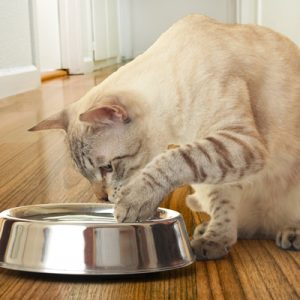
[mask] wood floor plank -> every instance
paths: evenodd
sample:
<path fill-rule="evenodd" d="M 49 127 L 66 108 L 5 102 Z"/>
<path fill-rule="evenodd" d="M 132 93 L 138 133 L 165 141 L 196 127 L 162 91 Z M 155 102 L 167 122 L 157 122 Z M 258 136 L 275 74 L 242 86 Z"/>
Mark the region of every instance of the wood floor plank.
<path fill-rule="evenodd" d="M 253 262 L 253 258 L 243 245 L 245 241 L 239 241 L 239 243 L 232 248 L 231 255 L 232 261 L 235 267 L 245 294 L 247 299 L 272 299 L 272 297 L 268 290 L 260 273 L 257 267 Z M 255 242 L 253 240 L 253 245 Z"/>

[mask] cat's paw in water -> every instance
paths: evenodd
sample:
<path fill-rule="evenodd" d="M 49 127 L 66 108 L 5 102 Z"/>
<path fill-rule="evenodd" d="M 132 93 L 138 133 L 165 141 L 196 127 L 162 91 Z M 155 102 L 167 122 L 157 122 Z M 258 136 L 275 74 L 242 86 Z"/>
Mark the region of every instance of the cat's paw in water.
<path fill-rule="evenodd" d="M 124 201 L 121 201 L 116 204 L 114 212 L 114 215 L 118 222 L 123 223 L 128 223 L 139 222 L 144 221 L 152 217 L 155 213 L 156 212 L 149 208 L 147 204 L 142 205 L 142 206 L 138 203 L 136 202 L 128 203 Z"/>
<path fill-rule="evenodd" d="M 202 238 L 195 239 L 191 241 L 191 245 L 194 253 L 196 256 L 197 260 L 201 260 L 218 259 L 223 257 L 227 255 L 228 254 L 228 250 L 226 246 L 222 243 L 208 239 L 204 237 L 200 237 Z"/>
<path fill-rule="evenodd" d="M 147 185 L 144 185 L 142 180 L 136 180 L 132 183 L 121 189 L 117 196 L 114 214 L 118 222 L 127 222 L 125 223 L 144 221 L 152 217 L 156 212 L 156 210 L 160 202 L 160 199 L 154 191 L 150 189 Z"/>
<path fill-rule="evenodd" d="M 287 228 L 278 232 L 276 238 L 276 242 L 277 246 L 285 250 L 295 250 L 300 251 L 300 228 Z"/>

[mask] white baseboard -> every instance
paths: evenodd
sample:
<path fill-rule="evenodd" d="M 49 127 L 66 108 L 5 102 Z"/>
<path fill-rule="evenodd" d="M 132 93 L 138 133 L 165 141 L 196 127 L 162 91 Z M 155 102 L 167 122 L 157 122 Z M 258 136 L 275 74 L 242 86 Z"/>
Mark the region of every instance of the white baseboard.
<path fill-rule="evenodd" d="M 114 57 L 112 58 L 111 58 L 103 60 L 95 61 L 94 64 L 94 71 L 99 70 L 104 68 L 121 62 L 119 58 L 120 57 Z"/>
<path fill-rule="evenodd" d="M 85 74 L 90 73 L 94 71 L 94 63 L 93 59 L 88 57 L 84 57 L 83 62 L 83 73 Z"/>
<path fill-rule="evenodd" d="M 14 68 L 0 69 L 0 98 L 2 98 L 14 95 L 34 89 L 39 87 L 41 83 L 40 74 L 36 66 L 30 65 L 31 66 L 18 67 Z"/>

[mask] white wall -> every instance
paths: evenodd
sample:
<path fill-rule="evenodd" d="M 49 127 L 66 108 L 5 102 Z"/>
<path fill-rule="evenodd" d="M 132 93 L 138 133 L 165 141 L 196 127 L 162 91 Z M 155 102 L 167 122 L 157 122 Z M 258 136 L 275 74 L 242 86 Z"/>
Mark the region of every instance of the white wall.
<path fill-rule="evenodd" d="M 260 0 L 258 4 L 258 23 L 269 27 L 286 35 L 300 46 L 300 0 Z"/>
<path fill-rule="evenodd" d="M 261 25 L 269 27 L 287 36 L 295 42 L 300 46 L 300 0 L 237 0 L 238 22 L 243 23 L 252 23 Z"/>
<path fill-rule="evenodd" d="M 21 66 L 26 66 L 32 64 L 31 39 L 29 17 L 28 1 L 21 1 L 13 0 L 9 1 L 5 0 L 0 0 L 0 69 Z M 20 49 L 20 44 L 23 47 Z"/>
<path fill-rule="evenodd" d="M 218 20 L 226 22 L 235 22 L 235 0 L 162 0 L 131 0 L 131 15 L 132 41 L 133 55 L 136 56 L 146 50 L 159 36 L 163 32 L 178 19 L 190 13 L 200 13 L 217 19 Z"/>
<path fill-rule="evenodd" d="M 92 0 L 92 21 L 93 27 L 94 53 L 94 57 L 96 61 L 103 60 L 119 56 L 119 46 L 118 23 L 118 0 Z"/>
<path fill-rule="evenodd" d="M 38 42 L 40 62 L 40 67 L 41 71 L 48 71 L 62 68 L 61 67 L 60 38 L 59 27 L 58 4 L 58 0 L 41 0 L 36 1 L 37 9 L 37 22 Z"/>
<path fill-rule="evenodd" d="M 93 71 L 92 42 L 91 37 L 92 33 L 91 24 L 90 0 L 59 0 L 59 15 L 61 46 L 61 55 L 62 67 L 69 70 L 69 74 L 78 74 L 87 73 Z"/>
<path fill-rule="evenodd" d="M 236 0 L 118 0 L 59 0 L 59 7 L 60 11 L 62 63 L 63 67 L 69 69 L 71 74 L 85 73 L 98 67 L 98 61 L 106 60 L 112 57 L 121 57 L 125 59 L 133 58 L 147 49 L 159 36 L 164 31 L 179 18 L 191 13 L 202 13 L 222 21 L 229 22 L 235 22 L 236 18 Z M 110 60 L 112 63 L 116 60 Z"/>
<path fill-rule="evenodd" d="M 82 29 L 81 33 L 82 43 L 82 48 L 84 59 L 88 61 L 93 61 L 93 45 L 92 28 L 91 7 L 91 1 L 83 0 L 81 0 L 80 6 L 81 14 L 81 19 Z"/>
<path fill-rule="evenodd" d="M 36 48 L 35 39 L 36 35 L 32 24 L 36 21 L 32 17 L 35 7 L 33 1 L 27 0 L 0 0 L 0 98 L 26 91 L 38 87 L 40 84 L 40 78 L 38 69 L 37 58 L 38 52 Z"/>
<path fill-rule="evenodd" d="M 118 0 L 118 25 L 119 31 L 118 29 L 119 35 L 119 52 L 120 58 L 124 60 L 133 58 L 132 33 L 132 4 L 131 0 Z"/>

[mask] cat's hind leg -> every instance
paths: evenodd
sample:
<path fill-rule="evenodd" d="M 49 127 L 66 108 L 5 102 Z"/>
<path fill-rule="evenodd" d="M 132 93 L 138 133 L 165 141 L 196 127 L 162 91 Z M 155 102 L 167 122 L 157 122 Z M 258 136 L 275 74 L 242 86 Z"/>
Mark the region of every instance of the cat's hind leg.
<path fill-rule="evenodd" d="M 201 185 L 196 184 L 192 184 L 191 186 L 193 190 L 193 193 L 187 196 L 186 199 L 186 205 L 193 211 L 199 212 L 201 211 L 205 211 L 205 206 L 206 192 L 204 186 L 204 184 L 202 188 L 201 189 Z"/>
<path fill-rule="evenodd" d="M 277 234 L 276 238 L 276 242 L 277 246 L 285 250 L 295 250 L 300 251 L 300 227 L 290 227 L 279 231 Z"/>
<path fill-rule="evenodd" d="M 211 186 L 197 187 L 197 192 L 190 196 L 198 197 L 199 205 L 203 203 L 204 211 L 208 213 L 212 217 L 208 223 L 202 223 L 196 227 L 193 236 L 191 243 L 194 253 L 199 260 L 220 258 L 228 254 L 229 248 L 231 246 L 237 241 L 237 208 L 239 204 L 240 186 L 230 185 Z"/>
<path fill-rule="evenodd" d="M 192 211 L 201 212 L 207 212 L 208 214 L 209 197 L 206 195 L 208 194 L 210 190 L 210 186 L 206 185 L 202 185 L 194 184 L 190 186 L 193 188 L 193 193 L 187 196 L 186 199 L 186 204 Z M 196 228 L 194 231 L 193 238 L 196 239 L 196 236 L 199 237 L 203 235 L 208 227 L 209 221 L 202 221 Z"/>

